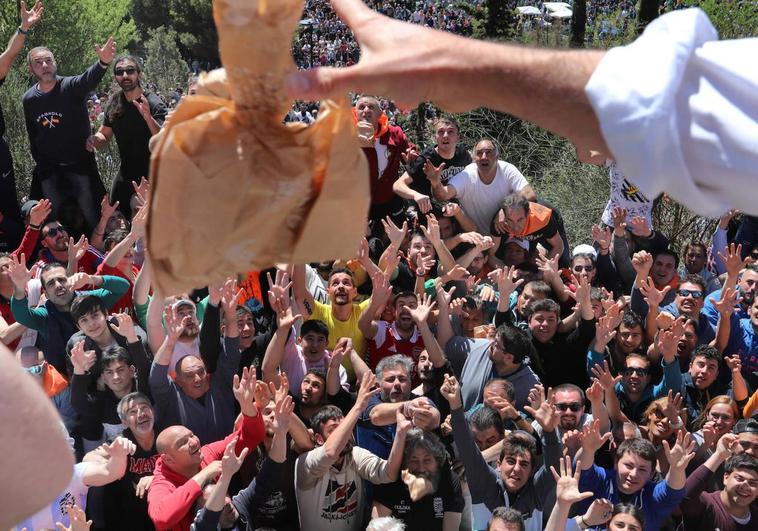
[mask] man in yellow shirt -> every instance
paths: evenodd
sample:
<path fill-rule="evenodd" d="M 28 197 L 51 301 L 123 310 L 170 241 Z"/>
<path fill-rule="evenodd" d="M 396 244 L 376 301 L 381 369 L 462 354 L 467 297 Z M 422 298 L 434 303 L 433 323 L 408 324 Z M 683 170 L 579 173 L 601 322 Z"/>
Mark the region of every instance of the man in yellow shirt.
<path fill-rule="evenodd" d="M 348 269 L 336 269 L 331 272 L 328 279 L 327 293 L 329 298 L 329 304 L 324 304 L 314 300 L 305 283 L 305 267 L 301 265 L 295 265 L 293 271 L 293 294 L 298 306 L 298 311 L 302 314 L 304 319 L 315 319 L 323 321 L 329 329 L 329 336 L 328 349 L 333 350 L 339 338 L 346 337 L 351 338 L 353 346 L 359 356 L 364 357 L 366 347 L 364 337 L 358 326 L 360 316 L 370 303 L 370 299 L 359 303 L 352 303 L 357 294 L 353 273 Z M 355 374 L 349 356 L 345 356 L 342 361 L 348 374 L 348 380 L 355 381 Z"/>

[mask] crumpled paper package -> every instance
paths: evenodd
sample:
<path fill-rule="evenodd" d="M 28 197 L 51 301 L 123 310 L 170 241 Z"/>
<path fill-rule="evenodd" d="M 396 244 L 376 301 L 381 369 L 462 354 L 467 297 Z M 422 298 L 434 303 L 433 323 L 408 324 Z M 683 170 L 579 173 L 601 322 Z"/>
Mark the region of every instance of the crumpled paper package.
<path fill-rule="evenodd" d="M 295 68 L 290 49 L 292 35 L 302 12 L 303 0 L 214 0 L 214 17 L 219 35 L 221 59 L 225 68 L 201 77 L 197 95 L 182 100 L 160 133 L 151 161 L 152 186 L 147 234 L 147 245 L 155 283 L 163 294 L 176 294 L 217 282 L 230 275 L 272 266 L 275 262 L 304 263 L 353 256 L 363 234 L 370 198 L 368 165 L 359 147 L 348 101 L 322 101 L 316 122 L 311 125 L 281 123 L 292 103 L 283 91 L 283 78 Z"/>

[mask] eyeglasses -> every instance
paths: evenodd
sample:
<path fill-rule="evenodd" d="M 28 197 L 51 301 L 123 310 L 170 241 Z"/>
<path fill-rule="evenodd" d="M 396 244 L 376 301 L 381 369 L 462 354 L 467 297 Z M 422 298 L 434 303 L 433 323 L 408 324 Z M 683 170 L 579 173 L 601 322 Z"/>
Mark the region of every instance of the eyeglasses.
<path fill-rule="evenodd" d="M 631 367 L 626 367 L 621 372 L 623 376 L 630 376 L 635 373 L 642 377 L 649 376 L 649 369 L 645 368 Z"/>
<path fill-rule="evenodd" d="M 556 408 L 561 411 L 571 410 L 573 412 L 578 412 L 583 406 L 579 403 L 574 402 L 570 403 L 560 403 L 554 404 Z"/>
<path fill-rule="evenodd" d="M 594 266 L 592 265 L 587 265 L 581 266 L 583 265 L 578 265 L 573 267 L 573 271 L 579 273 L 583 271 L 588 272 L 590 272 L 594 270 Z"/>
<path fill-rule="evenodd" d="M 665 417 L 665 414 L 661 409 L 657 408 L 650 413 L 655 416 L 657 418 L 661 419 Z"/>
<path fill-rule="evenodd" d="M 677 291 L 678 295 L 682 297 L 686 297 L 690 296 L 694 298 L 698 298 L 698 299 L 703 297 L 703 292 L 700 290 L 693 290 L 681 289 Z"/>
<path fill-rule="evenodd" d="M 45 237 L 54 237 L 59 233 L 65 234 L 66 233 L 66 229 L 62 226 L 56 226 L 58 227 L 53 227 L 49 228 Z"/>
<path fill-rule="evenodd" d="M 137 70 L 136 69 L 135 67 L 128 67 L 124 68 L 114 69 L 114 75 L 116 76 L 131 75 L 135 74 Z"/>

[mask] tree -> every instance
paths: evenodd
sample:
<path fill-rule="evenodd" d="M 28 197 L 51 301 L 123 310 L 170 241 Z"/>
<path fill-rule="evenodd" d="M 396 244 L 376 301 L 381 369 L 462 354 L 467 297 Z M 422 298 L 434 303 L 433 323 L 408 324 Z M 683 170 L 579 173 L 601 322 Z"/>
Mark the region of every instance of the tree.
<path fill-rule="evenodd" d="M 172 91 L 178 84 L 184 84 L 189 77 L 190 71 L 179 51 L 177 44 L 177 33 L 172 29 L 161 26 L 148 32 L 149 37 L 144 45 L 146 53 L 145 68 L 145 76 L 148 81 L 155 83 L 160 93 L 166 95 Z"/>
<path fill-rule="evenodd" d="M 170 15 L 173 22 L 173 27 L 176 31 L 182 55 L 188 60 L 197 60 L 202 63 L 209 63 L 212 67 L 220 64 L 218 45 L 218 35 L 213 18 L 211 0 L 169 0 Z"/>
<path fill-rule="evenodd" d="M 575 0 L 573 6 L 571 24 L 571 35 L 570 46 L 578 48 L 584 47 L 585 42 L 586 22 L 587 18 L 586 11 L 586 0 Z"/>
<path fill-rule="evenodd" d="M 485 26 L 485 34 L 486 38 L 494 40 L 510 40 L 515 33 L 516 23 L 514 14 L 516 1 L 511 0 L 486 0 L 487 12 L 487 18 Z"/>
<path fill-rule="evenodd" d="M 170 12 L 168 3 L 164 0 L 131 0 L 131 5 L 130 12 L 143 40 L 148 39 L 148 30 L 163 26 L 168 26 L 170 23 Z"/>

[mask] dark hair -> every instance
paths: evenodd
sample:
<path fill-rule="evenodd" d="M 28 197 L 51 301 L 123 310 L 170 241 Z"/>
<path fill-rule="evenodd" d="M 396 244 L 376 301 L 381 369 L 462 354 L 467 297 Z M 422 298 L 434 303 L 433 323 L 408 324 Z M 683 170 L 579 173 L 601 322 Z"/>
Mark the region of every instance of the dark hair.
<path fill-rule="evenodd" d="M 531 289 L 535 294 L 543 295 L 546 299 L 553 293 L 552 288 L 545 282 L 541 280 L 530 280 L 523 285 L 522 292 L 529 285 Z"/>
<path fill-rule="evenodd" d="M 100 365 L 102 372 L 113 363 L 117 361 L 121 361 L 128 365 L 134 365 L 130 353 L 124 348 L 118 345 L 114 345 L 108 347 L 102 351 L 102 354 L 100 360 Z"/>
<path fill-rule="evenodd" d="M 326 374 L 322 369 L 318 368 L 310 368 L 305 372 L 304 377 L 310 374 L 315 376 L 322 380 L 325 384 L 326 382 L 326 378 L 327 378 Z"/>
<path fill-rule="evenodd" d="M 483 405 L 474 412 L 469 419 L 470 426 L 480 431 L 486 430 L 490 428 L 494 428 L 502 439 L 504 435 L 504 424 L 499 412 L 489 406 Z"/>
<path fill-rule="evenodd" d="M 402 298 L 411 298 L 416 299 L 416 295 L 413 291 L 407 290 L 403 290 L 398 293 L 393 297 L 392 302 L 392 306 L 394 307 L 399 299 Z"/>
<path fill-rule="evenodd" d="M 407 433 L 403 455 L 403 462 L 406 463 L 413 451 L 420 448 L 426 450 L 429 454 L 433 456 L 440 470 L 447 463 L 447 453 L 444 445 L 436 434 L 424 430 L 419 428 L 413 428 Z"/>
<path fill-rule="evenodd" d="M 503 344 L 505 351 L 513 356 L 513 363 L 520 363 L 532 353 L 532 343 L 529 333 L 521 329 L 503 324 L 499 327 L 496 332 L 499 336 Z"/>
<path fill-rule="evenodd" d="M 530 302 L 525 312 L 529 320 L 533 314 L 537 312 L 552 312 L 559 316 L 560 316 L 560 306 L 557 302 L 549 298 L 537 300 Z"/>
<path fill-rule="evenodd" d="M 570 383 L 562 383 L 552 389 L 554 394 L 560 391 L 563 392 L 576 392 L 580 397 L 582 405 L 585 403 L 585 398 L 584 391 L 578 386 L 574 384 Z"/>
<path fill-rule="evenodd" d="M 621 442 L 617 448 L 615 456 L 616 460 L 620 460 L 627 452 L 638 456 L 650 462 L 652 466 L 651 473 L 655 471 L 656 463 L 656 449 L 652 442 L 646 439 L 638 438 L 631 438 Z"/>
<path fill-rule="evenodd" d="M 129 232 L 122 229 L 118 229 L 108 233 L 103 243 L 103 246 L 106 251 L 110 251 L 116 244 L 124 240 L 129 234 Z"/>
<path fill-rule="evenodd" d="M 323 425 L 331 420 L 341 419 L 344 418 L 344 414 L 337 406 L 331 405 L 325 405 L 318 410 L 311 418 L 311 426 L 314 432 L 323 436 Z"/>
<path fill-rule="evenodd" d="M 654 261 L 658 256 L 665 255 L 673 257 L 675 264 L 675 270 L 679 265 L 679 257 L 677 253 L 672 248 L 663 249 L 658 251 L 654 256 Z"/>
<path fill-rule="evenodd" d="M 353 273 L 350 269 L 346 268 L 336 268 L 331 270 L 329 274 L 329 279 L 336 274 L 345 274 L 349 276 L 353 282 L 354 285 L 355 281 L 355 278 Z"/>
<path fill-rule="evenodd" d="M 90 294 L 77 296 L 73 299 L 70 310 L 71 316 L 74 322 L 78 323 L 79 319 L 85 315 L 101 312 L 107 316 L 107 310 L 103 301 L 100 297 Z"/>
<path fill-rule="evenodd" d="M 502 448 L 500 455 L 500 462 L 507 456 L 520 455 L 530 455 L 531 469 L 530 473 L 534 472 L 536 467 L 537 451 L 536 441 L 532 435 L 522 430 L 513 430 L 504 437 Z"/>
<path fill-rule="evenodd" d="M 490 520 L 488 521 L 486 530 L 490 531 L 495 520 L 501 520 L 506 523 L 511 523 L 519 525 L 519 531 L 525 531 L 525 526 L 522 514 L 517 510 L 511 507 L 497 507 L 492 513 Z"/>
<path fill-rule="evenodd" d="M 39 278 L 42 283 L 42 287 L 44 288 L 44 282 L 42 278 L 44 274 L 53 269 L 60 268 L 66 269 L 65 265 L 59 262 L 50 262 L 43 265 L 39 272 Z"/>
<path fill-rule="evenodd" d="M 758 473 L 758 458 L 746 453 L 738 453 L 740 454 L 733 455 L 726 460 L 724 467 L 724 472 L 728 474 L 737 469 L 747 469 L 752 471 Z"/>
<path fill-rule="evenodd" d="M 628 354 L 624 360 L 625 364 L 624 366 L 626 367 L 626 360 L 630 359 L 631 358 L 636 358 L 644 360 L 648 365 L 649 368 L 652 363 L 650 359 L 646 354 L 638 352 L 632 352 Z"/>
<path fill-rule="evenodd" d="M 129 402 L 134 401 L 138 401 L 143 402 L 149 405 L 152 410 L 153 408 L 152 403 L 148 397 L 144 394 L 140 392 L 135 391 L 128 394 L 121 398 L 117 406 L 117 413 L 119 417 L 122 422 L 126 420 L 126 413 L 125 409 Z"/>
<path fill-rule="evenodd" d="M 722 358 L 720 352 L 714 347 L 708 345 L 704 344 L 698 346 L 692 354 L 691 359 L 693 362 L 696 357 L 702 357 L 708 360 L 713 360 L 720 364 Z"/>
<path fill-rule="evenodd" d="M 248 306 L 244 305 L 238 305 L 236 309 L 236 316 L 239 317 L 243 314 L 246 316 L 250 316 L 254 318 L 254 315 L 252 311 Z"/>
<path fill-rule="evenodd" d="M 468 309 L 477 310 L 482 310 L 484 305 L 483 301 L 480 297 L 468 295 L 464 297 L 463 307 Z"/>
<path fill-rule="evenodd" d="M 438 125 L 439 124 L 443 123 L 451 125 L 455 127 L 457 132 L 460 132 L 460 127 L 458 121 L 451 115 L 447 114 L 443 114 L 443 115 L 433 122 L 433 128 L 435 133 Z"/>
<path fill-rule="evenodd" d="M 502 210 L 505 211 L 515 208 L 522 208 L 526 214 L 529 212 L 529 200 L 519 193 L 513 193 L 506 196 L 503 200 L 501 206 Z"/>
<path fill-rule="evenodd" d="M 486 382 L 483 389 L 486 390 L 497 386 L 501 386 L 504 388 L 508 401 L 512 403 L 515 402 L 515 388 L 511 382 L 504 378 L 492 378 Z"/>
<path fill-rule="evenodd" d="M 685 249 L 685 254 L 687 254 L 692 247 L 698 247 L 702 250 L 705 257 L 707 257 L 708 252 L 707 251 L 707 246 L 701 241 L 692 241 L 687 244 L 687 245 Z"/>
<path fill-rule="evenodd" d="M 690 283 L 698 285 L 703 293 L 703 299 L 705 298 L 706 292 L 706 284 L 701 276 L 696 274 L 686 274 L 679 282 L 679 286 L 685 283 Z"/>
<path fill-rule="evenodd" d="M 640 527 L 644 529 L 644 512 L 638 507 L 634 505 L 630 504 L 623 503 L 619 503 L 614 506 L 612 514 L 611 519 L 618 514 L 628 514 L 637 520 L 640 525 Z"/>
<path fill-rule="evenodd" d="M 323 321 L 315 319 L 309 319 L 304 321 L 301 327 L 300 338 L 311 332 L 318 335 L 322 335 L 328 339 L 329 335 L 329 330 L 327 325 Z"/>
<path fill-rule="evenodd" d="M 627 310 L 624 314 L 620 324 L 628 328 L 641 327 L 644 331 L 644 326 L 642 318 L 638 314 L 631 310 Z"/>

